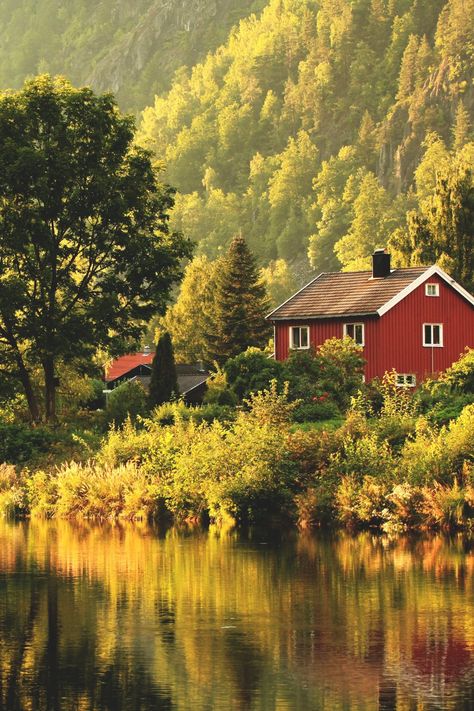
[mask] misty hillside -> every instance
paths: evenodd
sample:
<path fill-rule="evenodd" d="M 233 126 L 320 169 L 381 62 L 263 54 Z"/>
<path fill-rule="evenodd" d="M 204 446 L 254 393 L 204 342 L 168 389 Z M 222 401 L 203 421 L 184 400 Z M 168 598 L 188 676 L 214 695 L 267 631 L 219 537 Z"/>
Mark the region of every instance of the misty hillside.
<path fill-rule="evenodd" d="M 198 242 L 198 251 L 215 258 L 236 232 L 242 231 L 264 264 L 276 258 L 318 269 L 363 268 L 368 254 L 406 226 L 407 212 L 426 209 L 426 200 L 433 190 L 438 172 L 461 161 L 473 164 L 474 72 L 474 0 L 270 0 L 262 14 L 243 20 L 225 44 L 192 69 L 177 76 L 169 92 L 161 95 L 143 115 L 140 140 L 166 161 L 168 180 L 180 190 L 173 223 Z"/>
<path fill-rule="evenodd" d="M 20 87 L 26 76 L 41 73 L 64 74 L 76 84 L 90 84 L 97 91 L 112 90 L 116 95 L 123 110 L 139 110 L 152 101 L 155 93 L 168 88 L 175 70 L 184 64 L 193 64 L 225 40 L 229 29 L 242 17 L 261 8 L 265 0 L 180 0 L 103 0 L 99 3 L 92 0 L 75 0 L 69 3 L 62 0 L 0 0 L 0 88 Z"/>

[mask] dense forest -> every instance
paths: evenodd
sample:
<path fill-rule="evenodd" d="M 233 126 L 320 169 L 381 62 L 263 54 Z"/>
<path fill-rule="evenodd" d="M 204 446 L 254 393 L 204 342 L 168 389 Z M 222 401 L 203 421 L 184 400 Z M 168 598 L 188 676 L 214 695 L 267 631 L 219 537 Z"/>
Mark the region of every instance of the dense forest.
<path fill-rule="evenodd" d="M 224 41 L 231 27 L 241 18 L 264 7 L 265 0 L 180 0 L 103 0 L 99 3 L 89 0 L 77 0 L 67 3 L 62 0 L 0 0 L 0 88 L 20 87 L 26 76 L 46 72 L 65 75 L 76 84 L 89 84 L 97 91 L 113 91 L 123 109 L 137 112 L 153 100 L 154 94 L 168 88 L 175 70 L 185 64 L 192 65 Z"/>
<path fill-rule="evenodd" d="M 424 224 L 433 214 L 438 181 L 469 181 L 474 155 L 471 127 L 474 114 L 474 0 L 270 0 L 260 16 L 250 16 L 231 32 L 228 41 L 191 70 L 182 70 L 175 76 L 170 92 L 157 97 L 153 106 L 143 112 L 140 140 L 165 161 L 167 180 L 179 189 L 173 224 L 197 241 L 199 253 L 214 260 L 236 232 L 241 232 L 264 266 L 289 284 L 288 268 L 296 280 L 306 278 L 310 270 L 363 269 L 373 248 L 391 243 L 398 261 L 409 262 L 410 245 L 402 244 L 411 224 Z"/>

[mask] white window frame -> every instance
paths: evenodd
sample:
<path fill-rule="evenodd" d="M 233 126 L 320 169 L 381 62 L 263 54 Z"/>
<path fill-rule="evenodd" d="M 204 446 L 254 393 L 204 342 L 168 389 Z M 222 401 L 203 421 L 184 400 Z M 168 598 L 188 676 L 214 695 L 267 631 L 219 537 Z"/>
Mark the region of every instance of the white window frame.
<path fill-rule="evenodd" d="M 412 388 L 416 387 L 416 374 L 401 373 L 397 373 L 396 380 L 396 386 L 406 388 Z"/>
<path fill-rule="evenodd" d="M 348 323 L 344 323 L 343 328 L 343 337 L 353 337 L 348 334 L 347 329 L 349 326 L 354 327 L 354 331 L 357 326 L 360 326 L 362 330 L 362 343 L 357 343 L 356 339 L 353 339 L 356 344 L 362 347 L 366 346 L 365 345 L 365 324 L 362 322 L 350 322 Z"/>
<path fill-rule="evenodd" d="M 439 297 L 439 285 L 440 284 L 436 283 L 429 282 L 425 284 L 425 295 L 428 297 Z M 430 289 L 434 291 L 434 293 L 430 293 Z"/>
<path fill-rule="evenodd" d="M 307 325 L 300 326 L 289 326 L 289 342 L 291 350 L 306 350 L 310 348 L 310 327 Z M 307 334 L 307 345 L 303 346 L 299 345 L 295 345 L 293 339 L 293 329 L 299 329 L 300 333 L 300 344 L 302 341 L 301 336 L 301 332 L 304 328 Z"/>
<path fill-rule="evenodd" d="M 422 328 L 422 342 L 424 347 L 435 348 L 439 348 L 444 346 L 444 342 L 443 323 L 423 323 Z M 439 327 L 440 337 L 440 343 L 427 343 L 425 339 L 426 333 L 426 327 L 430 327 L 431 331 L 431 341 L 433 341 L 433 331 L 435 326 Z"/>

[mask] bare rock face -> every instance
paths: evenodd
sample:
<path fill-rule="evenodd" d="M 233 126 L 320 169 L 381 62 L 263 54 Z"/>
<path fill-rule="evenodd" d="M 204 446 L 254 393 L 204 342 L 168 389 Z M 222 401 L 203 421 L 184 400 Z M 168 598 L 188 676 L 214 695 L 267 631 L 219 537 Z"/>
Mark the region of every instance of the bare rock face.
<path fill-rule="evenodd" d="M 74 84 L 89 84 L 97 91 L 113 91 L 123 109 L 137 112 L 153 101 L 154 94 L 169 89 L 175 70 L 184 65 L 193 66 L 227 39 L 230 30 L 239 20 L 264 7 L 268 0 L 99 0 L 76 0 L 69 2 L 61 0 L 0 0 L 0 88 L 20 87 L 27 76 L 43 72 L 66 75 Z"/>
<path fill-rule="evenodd" d="M 85 79 L 86 83 L 90 84 L 98 91 L 108 90 L 119 94 L 125 86 L 138 77 L 152 59 L 157 65 L 157 70 L 164 69 L 171 64 L 175 64 L 175 68 L 187 62 L 189 51 L 189 44 L 193 45 L 198 52 L 199 38 L 199 30 L 207 28 L 214 22 L 230 26 L 228 15 L 231 9 L 234 16 L 237 11 L 235 5 L 241 5 L 243 10 L 251 4 L 246 0 L 237 3 L 233 0 L 151 0 L 147 3 L 136 4 L 123 0 L 119 0 L 113 9 L 114 20 L 133 26 L 102 55 Z M 169 52 L 174 53 L 177 61 L 170 63 Z M 188 50 L 180 58 L 180 46 Z M 183 34 L 189 36 L 182 42 Z M 197 35 L 194 41 L 191 35 Z M 204 48 L 204 54 L 210 48 Z M 240 16 L 245 13 L 237 12 Z"/>

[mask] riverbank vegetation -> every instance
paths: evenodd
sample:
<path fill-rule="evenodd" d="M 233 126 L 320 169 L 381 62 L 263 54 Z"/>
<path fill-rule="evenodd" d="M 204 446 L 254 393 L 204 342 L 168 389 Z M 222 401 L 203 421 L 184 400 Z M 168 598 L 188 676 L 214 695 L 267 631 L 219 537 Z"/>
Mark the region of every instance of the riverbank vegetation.
<path fill-rule="evenodd" d="M 474 395 L 472 391 L 473 351 L 469 351 L 438 381 L 424 384 L 415 395 L 396 385 L 392 375 L 366 388 L 360 386 L 338 428 L 295 429 L 294 416 L 300 403 L 291 400 L 289 384 L 280 385 L 274 378 L 268 386 L 231 409 L 233 417 L 205 420 L 200 416 L 204 408 L 187 408 L 178 402 L 156 408 L 149 417 L 110 428 L 92 457 L 30 472 L 4 464 L 0 473 L 0 507 L 4 513 L 65 517 L 141 519 L 171 517 L 177 520 L 232 520 L 242 524 L 274 520 L 308 526 L 334 523 L 352 527 L 373 527 L 393 531 L 411 528 L 442 528 L 471 527 L 474 515 Z"/>

